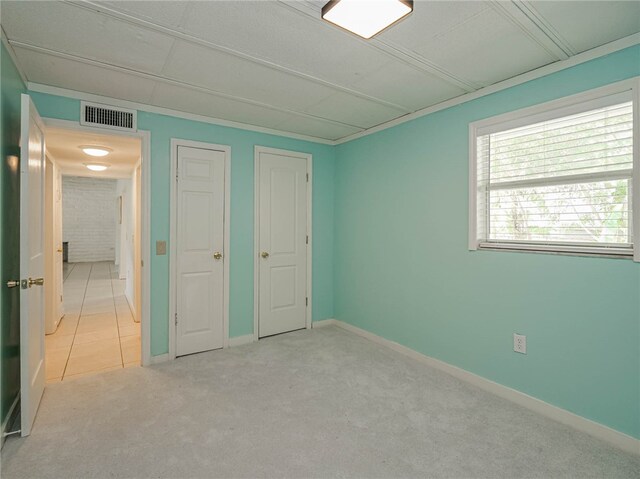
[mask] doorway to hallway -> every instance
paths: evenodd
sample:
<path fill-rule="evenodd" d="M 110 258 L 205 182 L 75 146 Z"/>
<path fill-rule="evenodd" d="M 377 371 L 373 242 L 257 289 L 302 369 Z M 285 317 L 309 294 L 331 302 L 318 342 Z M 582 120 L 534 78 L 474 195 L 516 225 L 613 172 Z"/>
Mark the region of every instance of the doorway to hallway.
<path fill-rule="evenodd" d="M 46 336 L 46 373 L 47 383 L 65 381 L 91 374 L 140 365 L 140 323 L 135 322 L 125 294 L 125 280 L 120 280 L 115 264 L 111 262 L 95 262 L 93 263 L 65 263 L 64 272 L 64 304 L 65 316 L 55 333 Z"/>

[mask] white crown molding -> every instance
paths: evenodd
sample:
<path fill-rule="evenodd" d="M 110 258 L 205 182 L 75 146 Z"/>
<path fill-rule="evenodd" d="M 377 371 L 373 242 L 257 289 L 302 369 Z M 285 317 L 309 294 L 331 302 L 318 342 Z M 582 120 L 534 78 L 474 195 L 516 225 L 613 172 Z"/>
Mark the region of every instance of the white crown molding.
<path fill-rule="evenodd" d="M 339 139 L 333 142 L 337 145 L 358 139 L 396 126 L 436 112 L 474 100 L 536 79 L 592 60 L 638 44 L 640 43 L 640 32 L 615 41 L 548 65 L 483 88 L 417 111 L 354 134 Z"/>
<path fill-rule="evenodd" d="M 135 102 L 98 95 L 57 87 L 31 82 L 27 82 L 27 89 L 30 91 L 65 97 L 78 100 L 82 100 L 100 103 L 127 108 L 194 121 L 243 130 L 267 134 L 299 140 L 328 145 L 335 145 L 335 141 L 263 127 L 255 126 L 233 121 L 211 117 Z"/>
<path fill-rule="evenodd" d="M 640 455 L 640 440 L 601 424 L 578 415 L 511 388 L 500 384 L 445 362 L 423 354 L 370 332 L 339 320 L 327 320 L 326 326 L 334 325 L 356 334 L 382 346 L 386 347 L 441 371 L 482 389 L 556 421 L 597 438 L 630 453 Z"/>
<path fill-rule="evenodd" d="M 319 84 L 337 91 L 349 94 L 399 111 L 406 112 L 410 111 L 406 107 L 362 92 L 346 86 L 340 85 L 324 79 L 260 58 L 245 53 L 177 30 L 169 27 L 145 20 L 105 5 L 90 1 L 79 2 L 68 0 L 64 0 L 67 4 L 122 21 L 178 39 L 237 57 L 265 67 Z"/>

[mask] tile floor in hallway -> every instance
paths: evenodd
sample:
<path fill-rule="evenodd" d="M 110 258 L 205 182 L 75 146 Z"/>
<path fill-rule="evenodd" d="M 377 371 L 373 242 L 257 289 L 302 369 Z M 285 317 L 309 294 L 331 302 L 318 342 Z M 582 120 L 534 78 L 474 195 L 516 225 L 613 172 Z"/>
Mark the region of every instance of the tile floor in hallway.
<path fill-rule="evenodd" d="M 125 281 L 118 279 L 116 266 L 111 262 L 65 264 L 63 293 L 65 314 L 55 333 L 46 336 L 46 372 L 47 382 L 57 382 L 115 369 L 140 365 L 140 324 L 134 322 L 132 313 L 124 293 Z"/>

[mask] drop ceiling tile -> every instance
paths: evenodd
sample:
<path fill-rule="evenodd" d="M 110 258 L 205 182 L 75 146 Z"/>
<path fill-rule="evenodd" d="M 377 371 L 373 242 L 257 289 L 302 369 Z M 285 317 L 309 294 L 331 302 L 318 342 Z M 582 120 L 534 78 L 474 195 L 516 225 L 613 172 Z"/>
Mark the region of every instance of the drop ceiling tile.
<path fill-rule="evenodd" d="M 550 63 L 555 59 L 517 26 L 512 23 L 493 9 L 487 9 L 442 34 L 429 39 L 413 49 L 420 55 L 458 77 L 480 87 L 504 80 Z"/>
<path fill-rule="evenodd" d="M 635 33 L 640 32 L 640 1 L 611 1 L 577 1 L 565 2 L 533 1 L 529 3 L 577 52 L 585 51 Z"/>
<path fill-rule="evenodd" d="M 148 104 L 155 81 L 129 74 L 66 59 L 21 48 L 14 47 L 19 63 L 24 70 L 29 81 L 68 89 Z"/>
<path fill-rule="evenodd" d="M 384 105 L 356 96 L 340 92 L 332 95 L 309 108 L 306 109 L 306 112 L 322 118 L 326 118 L 362 128 L 368 128 L 397 117 L 403 115 L 406 111 L 388 107 Z"/>
<path fill-rule="evenodd" d="M 388 61 L 388 56 L 354 36 L 327 24 L 318 18 L 313 18 L 279 2 L 259 1 L 237 2 L 195 2 L 185 18 L 185 30 L 196 36 L 221 45 L 342 85 L 346 85 L 375 70 Z"/>
<path fill-rule="evenodd" d="M 101 1 L 100 4 L 112 9 L 158 25 L 175 28 L 179 26 L 183 16 L 190 2 L 184 1 L 175 1 Z"/>
<path fill-rule="evenodd" d="M 290 118 L 289 114 L 212 95 L 174 85 L 158 83 L 154 92 L 151 104 L 180 111 L 252 125 L 273 128 Z"/>
<path fill-rule="evenodd" d="M 160 73 L 173 42 L 172 38 L 131 24 L 113 19 L 90 10 L 58 2 L 24 2 L 2 1 L 2 23 L 9 39 L 34 45 L 57 51 L 62 52 L 150 73 Z M 35 19 L 47 19 L 39 21 Z"/>
<path fill-rule="evenodd" d="M 372 96 L 403 106 L 410 112 L 430 106 L 465 93 L 465 91 L 439 78 L 399 61 L 390 61 L 388 64 L 352 85 L 354 89 Z"/>
<path fill-rule="evenodd" d="M 277 105 L 282 108 L 295 110 L 305 108 L 333 94 L 336 90 L 317 83 L 242 59 L 238 57 L 182 41 L 178 41 L 163 73 L 170 78 L 216 91 L 272 105 Z"/>
<path fill-rule="evenodd" d="M 291 118 L 277 126 L 277 129 L 294 133 L 332 140 L 336 140 L 361 131 L 360 129 L 353 127 L 332 124 L 305 118 L 303 119 L 295 118 Z"/>
<path fill-rule="evenodd" d="M 440 35 L 490 7 L 487 2 L 479 1 L 437 1 L 421 2 L 414 2 L 414 11 L 402 21 L 375 37 L 385 42 L 389 42 L 407 49 L 412 49 L 416 46 L 423 44 L 425 39 Z"/>

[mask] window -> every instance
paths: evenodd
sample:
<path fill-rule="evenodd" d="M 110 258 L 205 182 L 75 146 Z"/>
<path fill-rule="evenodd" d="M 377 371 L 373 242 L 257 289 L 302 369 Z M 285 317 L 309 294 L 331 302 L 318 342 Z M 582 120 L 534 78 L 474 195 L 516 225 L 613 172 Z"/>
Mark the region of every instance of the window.
<path fill-rule="evenodd" d="M 470 249 L 514 249 L 571 253 L 634 256 L 634 223 L 640 222 L 638 201 L 633 199 L 634 188 L 637 192 L 637 161 L 634 157 L 634 134 L 638 135 L 634 119 L 634 89 L 627 84 L 626 91 L 603 94 L 585 94 L 470 124 L 471 169 L 470 194 Z M 640 236 L 637 226 L 635 236 Z"/>

